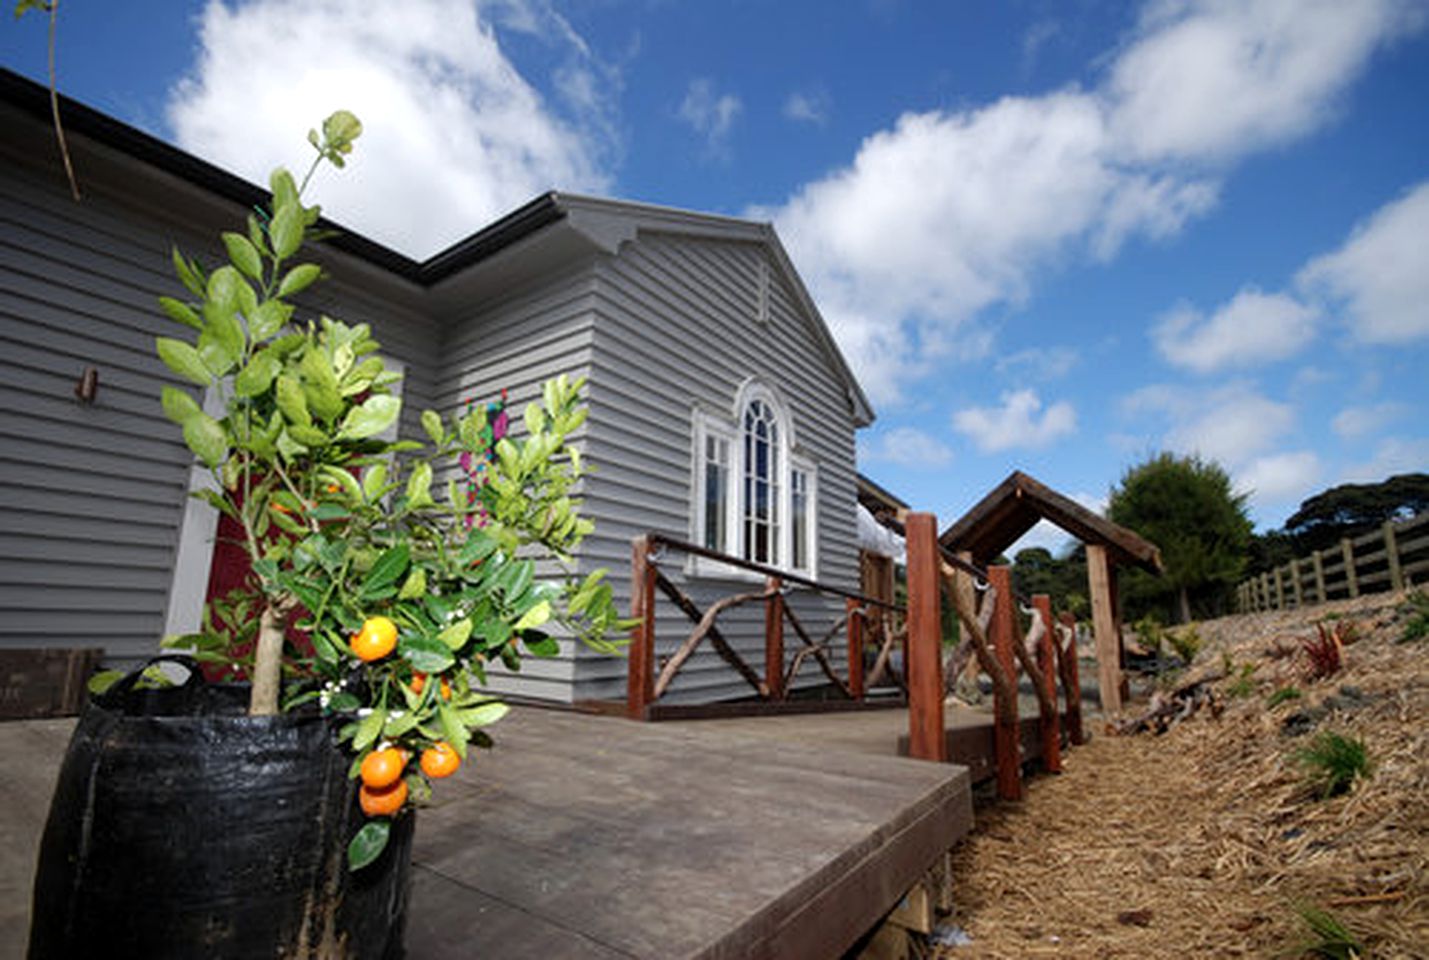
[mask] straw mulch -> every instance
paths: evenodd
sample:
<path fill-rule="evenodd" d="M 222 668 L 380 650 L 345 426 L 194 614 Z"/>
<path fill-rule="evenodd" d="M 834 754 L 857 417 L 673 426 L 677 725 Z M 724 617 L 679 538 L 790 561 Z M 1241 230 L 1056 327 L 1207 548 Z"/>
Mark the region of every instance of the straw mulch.
<path fill-rule="evenodd" d="M 1026 801 L 981 807 L 975 832 L 954 851 L 954 922 L 970 935 L 974 944 L 932 953 L 943 958 L 1092 957 L 1096 958 L 1299 957 L 1309 934 L 1296 906 L 1325 907 L 1355 933 L 1375 958 L 1429 957 L 1429 640 L 1399 644 L 1404 618 L 1402 593 L 1334 603 L 1299 611 L 1231 617 L 1198 625 L 1206 645 L 1193 667 L 1232 663 L 1232 675 L 1216 684 L 1227 705 L 1218 718 L 1205 709 L 1160 736 L 1096 736 L 1066 755 L 1063 775 L 1032 777 Z M 1365 740 L 1373 773 L 1345 795 L 1322 800 L 1309 786 L 1293 754 L 1324 729 Z M 1308 683 L 1300 639 L 1314 636 L 1314 621 L 1327 616 L 1355 619 L 1359 640 L 1344 648 L 1344 668 L 1331 678 Z M 1272 707 L 1266 701 L 1275 690 L 1294 685 L 1303 696 Z M 1255 665 L 1248 682 L 1233 690 L 1244 664 Z"/>

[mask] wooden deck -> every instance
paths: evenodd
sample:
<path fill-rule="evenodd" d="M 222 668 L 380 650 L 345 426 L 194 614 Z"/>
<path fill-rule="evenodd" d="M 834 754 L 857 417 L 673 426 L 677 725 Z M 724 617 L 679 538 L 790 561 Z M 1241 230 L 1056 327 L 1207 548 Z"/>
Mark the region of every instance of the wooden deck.
<path fill-rule="evenodd" d="M 971 828 L 970 778 L 965 768 L 894 757 L 908 714 L 900 710 L 715 721 L 644 723 L 560 711 L 520 708 L 494 729 L 499 744 L 441 787 L 438 804 L 420 813 L 407 944 L 409 958 L 732 958 L 837 957 L 885 914 L 941 853 Z M 35 781 L 0 783 L 1 835 L 12 840 L 0 859 L 0 957 L 23 956 L 33 856 L 68 724 L 49 722 L 0 724 L 0 741 L 26 759 L 11 766 Z"/>

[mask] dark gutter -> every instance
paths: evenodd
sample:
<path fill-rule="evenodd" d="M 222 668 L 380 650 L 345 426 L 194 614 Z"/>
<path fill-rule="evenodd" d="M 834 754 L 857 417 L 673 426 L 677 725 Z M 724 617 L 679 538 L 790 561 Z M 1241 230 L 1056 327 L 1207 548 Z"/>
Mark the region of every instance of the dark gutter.
<path fill-rule="evenodd" d="M 322 217 L 317 226 L 336 233 L 322 243 L 351 255 L 396 276 L 425 287 L 453 275 L 565 216 L 551 191 L 421 263 Z M 62 94 L 59 99 L 62 122 L 67 133 L 77 133 L 247 209 L 268 204 L 269 191 Z M 52 121 L 48 88 L 6 68 L 0 67 L 0 99 L 48 124 Z"/>

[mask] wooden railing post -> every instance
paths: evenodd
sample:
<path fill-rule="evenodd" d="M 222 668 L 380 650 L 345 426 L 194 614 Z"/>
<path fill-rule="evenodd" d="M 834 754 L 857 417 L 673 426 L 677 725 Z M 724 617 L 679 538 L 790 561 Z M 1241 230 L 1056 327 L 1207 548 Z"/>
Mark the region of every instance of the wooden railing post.
<path fill-rule="evenodd" d="M 1103 714 L 1110 720 L 1122 710 L 1121 686 L 1121 644 L 1116 615 L 1115 582 L 1106 548 L 1099 544 L 1087 544 L 1088 578 L 1098 665 L 1098 682 Z"/>
<path fill-rule="evenodd" d="M 860 602 L 848 597 L 845 602 L 847 617 L 847 669 L 848 685 L 851 698 L 857 701 L 863 700 L 865 695 L 863 654 L 864 642 L 864 623 L 866 615 Z"/>
<path fill-rule="evenodd" d="M 633 719 L 645 719 L 647 706 L 653 701 L 655 666 L 655 606 L 656 568 L 649 558 L 651 545 L 649 536 L 634 537 L 632 547 L 631 616 L 640 621 L 633 627 L 628 657 L 627 715 Z"/>
<path fill-rule="evenodd" d="M 1050 596 L 1043 594 L 1033 595 L 1034 616 L 1039 618 L 1044 630 L 1037 654 L 1039 667 L 1042 672 L 1043 688 L 1054 707 L 1049 717 L 1044 711 L 1040 719 L 1040 732 L 1042 737 L 1044 769 L 1058 774 L 1062 771 L 1060 710 L 1056 707 L 1059 702 L 1057 689 L 1058 661 L 1054 647 L 1056 641 Z"/>
<path fill-rule="evenodd" d="M 1284 586 L 1280 567 L 1276 567 L 1273 571 L 1273 575 L 1275 595 L 1275 602 L 1274 606 L 1276 610 L 1281 610 L 1285 609 L 1285 599 Z"/>
<path fill-rule="evenodd" d="M 1066 694 L 1067 710 L 1067 724 L 1070 742 L 1074 745 L 1082 745 L 1086 743 L 1082 722 L 1081 693 L 1077 639 L 1076 637 L 1077 625 L 1075 616 L 1069 612 L 1062 612 L 1061 617 L 1063 625 L 1069 628 L 1071 632 L 1069 647 L 1064 659 L 1063 685 Z"/>
<path fill-rule="evenodd" d="M 1002 702 L 1002 692 L 994 688 L 994 735 L 997 795 L 1001 799 L 1018 800 L 1022 798 L 1020 723 L 1016 707 L 1017 665 L 1012 646 L 1017 640 L 1013 619 L 1016 615 L 1016 602 L 1013 597 L 1010 566 L 990 566 L 988 570 L 988 581 L 995 592 L 995 604 L 990 630 L 994 653 L 1007 676 L 1012 678 L 1013 707 L 1009 710 Z"/>
<path fill-rule="evenodd" d="M 1355 567 L 1354 549 L 1351 539 L 1346 537 L 1341 539 L 1341 547 L 1348 589 L 1349 598 L 1357 598 L 1359 594 L 1358 578 Z"/>
<path fill-rule="evenodd" d="M 768 700 L 781 701 L 785 694 L 783 685 L 784 661 L 784 599 L 782 593 L 782 581 L 776 577 L 769 577 L 767 581 L 767 588 L 772 594 L 765 603 L 765 682 Z"/>
<path fill-rule="evenodd" d="M 1292 558 L 1289 564 L 1290 577 L 1291 581 L 1291 590 L 1295 607 L 1300 608 L 1304 606 L 1301 579 L 1301 575 L 1298 559 Z"/>
<path fill-rule="evenodd" d="M 928 513 L 910 513 L 907 517 L 905 532 L 907 551 L 907 639 L 905 659 L 908 693 L 910 734 L 909 755 L 915 758 L 942 762 L 946 760 L 940 602 L 940 558 L 935 516 Z"/>
<path fill-rule="evenodd" d="M 1390 581 L 1389 590 L 1398 591 L 1405 587 L 1400 556 L 1398 551 L 1394 523 L 1390 521 L 1385 521 L 1382 526 L 1382 533 L 1387 560 Z"/>
<path fill-rule="evenodd" d="M 1322 551 L 1317 549 L 1312 553 L 1312 565 L 1316 591 L 1316 598 L 1318 603 L 1324 603 L 1328 600 L 1324 574 Z"/>

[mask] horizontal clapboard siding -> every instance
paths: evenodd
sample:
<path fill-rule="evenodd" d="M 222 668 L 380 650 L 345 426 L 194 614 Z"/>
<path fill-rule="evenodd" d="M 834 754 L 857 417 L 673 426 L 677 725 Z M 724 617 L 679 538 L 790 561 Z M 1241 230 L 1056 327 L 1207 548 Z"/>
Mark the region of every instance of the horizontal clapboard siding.
<path fill-rule="evenodd" d="M 243 212 L 137 166 L 118 170 L 93 154 L 84 156 L 85 201 L 74 204 L 51 170 L 32 167 L 17 139 L 0 175 L 0 647 L 104 646 L 111 663 L 123 666 L 157 652 L 163 630 L 192 457 L 159 406 L 162 385 L 183 386 L 154 355 L 154 337 L 186 333 L 157 309 L 158 295 L 186 296 L 173 274 L 168 255 L 175 244 L 210 265 L 222 261 L 218 230 L 241 228 Z M 352 323 L 371 322 L 387 356 L 406 364 L 404 434 L 418 431 L 417 412 L 434 399 L 438 325 L 422 307 L 417 288 L 371 275 L 340 255 L 318 255 L 333 276 L 299 301 L 299 317 L 324 312 Z M 72 388 L 89 365 L 99 370 L 99 392 L 92 407 L 76 403 Z M 159 192 L 177 188 L 179 198 Z"/>
<path fill-rule="evenodd" d="M 589 482 L 586 504 L 598 530 L 582 549 L 582 565 L 611 567 L 621 605 L 629 605 L 630 539 L 650 529 L 690 539 L 693 487 L 692 412 L 695 407 L 731 414 L 737 389 L 751 376 L 773 385 L 788 406 L 799 450 L 818 468 L 818 580 L 852 590 L 858 582 L 854 515 L 853 423 L 843 388 L 791 292 L 770 261 L 769 323 L 758 321 L 760 262 L 770 255 L 762 244 L 690 238 L 660 233 L 644 233 L 600 266 L 588 444 L 601 469 Z M 667 696 L 669 702 L 695 702 L 751 695 L 753 690 L 715 654 L 704 648 L 684 666 Z M 721 615 L 721 630 L 751 666 L 763 672 L 763 609 L 757 603 Z M 595 656 L 581 656 L 577 673 L 578 698 L 614 699 L 624 696 L 625 663 Z M 690 578 L 682 557 L 672 557 L 661 568 L 703 608 L 721 596 L 758 588 L 758 583 L 735 579 Z M 798 592 L 790 600 L 806 629 L 817 641 L 843 612 L 841 599 Z M 657 601 L 657 657 L 673 653 L 693 625 L 663 597 Z M 810 661 L 802 669 L 798 683 L 820 682 L 817 666 Z M 786 628 L 786 648 L 792 653 L 800 644 L 792 628 Z"/>
<path fill-rule="evenodd" d="M 576 264 L 566 271 L 484 301 L 457 309 L 449 319 L 442 341 L 441 364 L 434 406 L 448 419 L 465 413 L 468 403 L 489 404 L 506 389 L 513 437 L 523 435 L 522 412 L 529 402 L 540 402 L 544 382 L 564 374 L 573 379 L 590 375 L 592 347 L 592 279 L 589 264 Z M 527 658 L 517 673 L 495 664 L 488 668 L 489 687 L 498 693 L 563 702 L 572 701 L 575 653 L 572 642 L 563 639 L 559 655 L 551 658 Z M 559 573 L 555 567 L 541 564 L 537 575 L 553 576 Z M 437 477 L 442 484 L 454 473 L 450 468 Z M 573 439 L 581 444 L 584 427 Z"/>

